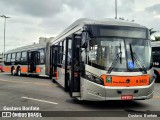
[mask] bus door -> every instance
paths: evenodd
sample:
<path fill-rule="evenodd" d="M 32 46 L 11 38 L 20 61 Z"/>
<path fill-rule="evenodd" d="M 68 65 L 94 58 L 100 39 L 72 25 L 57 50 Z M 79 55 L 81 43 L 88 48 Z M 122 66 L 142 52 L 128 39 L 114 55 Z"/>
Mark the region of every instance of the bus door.
<path fill-rule="evenodd" d="M 81 36 L 76 34 L 73 34 L 72 37 L 72 46 L 71 50 L 72 48 L 71 59 L 71 68 L 70 79 L 71 77 L 70 82 L 70 96 L 72 97 L 76 97 L 80 96 L 80 70 L 81 54 Z"/>
<path fill-rule="evenodd" d="M 36 73 L 36 65 L 40 64 L 39 63 L 39 59 L 40 55 L 38 51 L 29 51 L 28 54 L 28 72 L 32 73 Z"/>
<path fill-rule="evenodd" d="M 64 85 L 65 91 L 68 91 L 66 92 L 70 91 L 70 84 L 71 76 L 70 78 L 71 74 L 71 65 L 72 57 L 71 59 L 72 55 L 72 38 L 71 37 L 67 37 L 66 40 L 65 49 L 66 47 L 65 52 L 65 65 L 64 63 L 65 69 L 65 80 Z"/>
<path fill-rule="evenodd" d="M 51 58 L 52 62 L 51 61 L 52 68 L 52 72 L 51 75 L 52 73 L 52 77 L 54 80 L 58 80 L 58 73 L 57 68 L 58 56 L 58 52 L 59 46 L 58 45 L 54 45 L 53 47 L 52 45 L 52 60 Z"/>

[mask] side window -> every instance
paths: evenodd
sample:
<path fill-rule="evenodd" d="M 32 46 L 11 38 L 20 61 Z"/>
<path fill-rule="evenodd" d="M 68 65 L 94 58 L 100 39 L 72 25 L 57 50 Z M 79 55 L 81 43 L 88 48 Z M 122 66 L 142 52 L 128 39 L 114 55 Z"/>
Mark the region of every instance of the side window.
<path fill-rule="evenodd" d="M 45 61 L 45 54 L 44 49 L 39 49 L 41 50 L 38 50 L 40 54 L 40 62 L 42 65 Z"/>
<path fill-rule="evenodd" d="M 65 64 L 65 59 L 66 47 L 66 40 L 64 40 L 63 45 L 63 55 L 62 64 Z"/>
<path fill-rule="evenodd" d="M 16 61 L 20 61 L 21 55 L 21 53 L 19 51 L 16 56 Z"/>
<path fill-rule="evenodd" d="M 58 61 L 57 59 L 58 64 L 62 64 L 63 52 L 63 42 L 61 42 L 59 43 L 58 52 Z"/>
<path fill-rule="evenodd" d="M 11 62 L 14 62 L 15 61 L 16 53 L 12 53 L 11 60 Z"/>
<path fill-rule="evenodd" d="M 71 62 L 72 58 L 71 60 L 72 54 L 72 48 L 71 50 L 72 46 L 72 41 L 70 40 L 68 40 L 68 65 L 71 65 Z"/>
<path fill-rule="evenodd" d="M 7 62 L 10 62 L 11 60 L 11 54 L 8 54 L 7 57 Z"/>
<path fill-rule="evenodd" d="M 27 52 L 22 52 L 21 59 L 21 61 L 26 61 L 27 59 Z"/>

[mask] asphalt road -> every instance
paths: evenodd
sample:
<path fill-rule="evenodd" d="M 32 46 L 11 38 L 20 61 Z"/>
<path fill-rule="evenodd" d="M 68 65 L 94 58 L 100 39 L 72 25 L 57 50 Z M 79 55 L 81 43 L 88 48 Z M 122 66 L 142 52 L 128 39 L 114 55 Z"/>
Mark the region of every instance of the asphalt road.
<path fill-rule="evenodd" d="M 68 93 L 63 91 L 65 90 L 57 83 L 52 83 L 50 79 L 43 77 L 34 77 L 24 76 L 20 77 L 16 76 L 11 76 L 10 74 L 0 73 L 0 111 L 4 111 L 7 107 L 23 107 L 21 106 L 29 107 L 31 106 L 39 108 L 40 111 L 93 111 L 113 111 L 113 113 L 122 114 L 117 112 L 118 111 L 130 112 L 135 111 L 160 111 L 160 83 L 155 83 L 155 93 L 153 99 L 137 101 L 116 101 L 94 102 L 87 101 L 83 102 L 80 102 L 70 97 Z M 66 119 L 70 120 L 75 119 L 83 119 L 85 118 L 79 117 L 81 118 L 70 117 L 64 118 L 66 117 L 62 117 L 58 119 Z M 99 120 L 100 119 L 105 119 L 102 117 L 98 117 Z M 89 119 L 91 118 L 88 117 L 84 119 L 90 120 Z M 97 118 L 92 118 L 92 120 L 97 119 Z M 118 118 L 120 120 L 125 118 Z M 18 119 L 16 118 L 12 118 L 16 120 Z M 51 119 L 53 118 L 49 118 L 47 119 Z"/>

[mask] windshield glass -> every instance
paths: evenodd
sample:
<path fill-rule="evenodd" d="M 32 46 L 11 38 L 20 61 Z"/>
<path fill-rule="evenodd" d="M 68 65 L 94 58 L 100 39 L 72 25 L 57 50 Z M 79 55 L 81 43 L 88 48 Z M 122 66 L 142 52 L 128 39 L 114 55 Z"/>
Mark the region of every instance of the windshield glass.
<path fill-rule="evenodd" d="M 114 69 L 118 71 L 121 71 L 126 69 L 126 58 L 124 46 L 124 40 L 120 38 L 92 38 L 90 41 L 90 48 L 89 57 L 89 61 L 91 65 L 99 68 L 102 69 L 108 70 L 114 60 L 115 59 L 116 59 L 117 54 L 118 54 L 120 55 L 117 61 L 118 61 Z M 121 54 L 119 54 L 120 53 L 121 51 Z"/>
<path fill-rule="evenodd" d="M 147 69 L 149 69 L 151 65 L 151 49 L 149 40 L 132 39 L 116 38 L 109 37 L 106 37 L 102 38 L 91 38 L 90 43 L 89 41 L 90 46 L 89 57 L 89 63 L 90 65 L 103 70 L 108 70 L 112 65 L 113 61 L 117 60 L 115 67 L 114 65 L 113 71 L 139 71 L 139 67 L 136 64 L 132 58 L 130 48 L 130 44 L 132 47 L 132 52 L 136 54 L 136 58 L 137 56 L 143 66 Z"/>
<path fill-rule="evenodd" d="M 131 39 L 127 39 L 125 40 L 126 42 L 127 55 L 128 59 L 128 66 L 129 70 L 139 69 L 138 68 L 138 67 L 134 60 L 132 58 L 131 49 L 132 47 L 133 55 L 137 57 L 137 59 L 139 59 L 141 63 L 145 68 L 149 69 L 151 65 L 151 51 L 150 42 L 149 40 Z"/>

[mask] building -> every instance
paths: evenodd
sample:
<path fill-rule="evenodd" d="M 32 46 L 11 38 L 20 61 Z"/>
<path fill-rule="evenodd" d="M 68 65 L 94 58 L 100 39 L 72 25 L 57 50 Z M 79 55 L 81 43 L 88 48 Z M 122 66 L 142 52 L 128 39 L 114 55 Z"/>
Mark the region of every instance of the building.
<path fill-rule="evenodd" d="M 49 42 L 55 38 L 53 37 L 47 38 L 43 37 L 40 37 L 39 40 L 39 44 L 44 44 L 48 42 Z"/>

